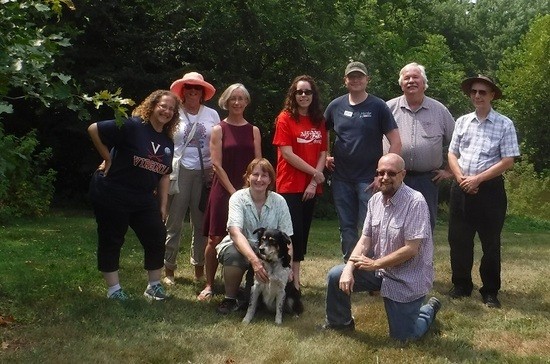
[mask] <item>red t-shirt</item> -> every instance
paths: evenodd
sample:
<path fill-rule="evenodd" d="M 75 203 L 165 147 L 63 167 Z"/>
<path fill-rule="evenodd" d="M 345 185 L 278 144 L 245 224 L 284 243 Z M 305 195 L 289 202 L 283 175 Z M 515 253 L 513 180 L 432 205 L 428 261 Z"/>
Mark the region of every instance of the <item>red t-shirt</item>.
<path fill-rule="evenodd" d="M 299 123 L 294 119 L 291 114 L 286 111 L 282 111 L 277 118 L 275 125 L 275 132 L 272 144 L 278 147 L 283 146 L 291 146 L 293 152 L 307 163 L 315 168 L 319 158 L 320 153 L 327 150 L 327 133 L 324 120 L 318 127 L 314 126 L 309 116 L 299 116 Z M 299 170 L 286 161 L 278 148 L 277 156 L 276 179 L 276 190 L 280 193 L 303 193 L 308 185 L 311 181 L 312 175 Z M 317 194 L 322 193 L 322 184 L 317 185 Z"/>

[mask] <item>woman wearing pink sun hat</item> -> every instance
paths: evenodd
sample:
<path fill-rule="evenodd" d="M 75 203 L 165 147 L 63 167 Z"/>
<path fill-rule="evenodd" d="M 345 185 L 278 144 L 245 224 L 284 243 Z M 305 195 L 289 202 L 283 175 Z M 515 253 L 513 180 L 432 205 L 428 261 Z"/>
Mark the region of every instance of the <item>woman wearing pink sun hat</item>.
<path fill-rule="evenodd" d="M 219 114 L 213 109 L 202 104 L 213 97 L 216 91 L 215 87 L 204 80 L 203 76 L 197 72 L 184 73 L 182 78 L 173 82 L 169 89 L 182 100 L 178 129 L 174 136 L 174 145 L 173 171 L 170 177 L 171 182 L 168 217 L 166 223 L 167 231 L 165 261 L 165 277 L 163 282 L 167 285 L 175 285 L 175 271 L 177 267 L 177 256 L 181 242 L 183 221 L 188 210 L 192 227 L 190 264 L 194 266 L 194 280 L 201 280 L 204 275 L 204 255 L 206 239 L 202 234 L 203 226 L 203 211 L 200 210 L 199 205 L 203 183 L 209 183 L 212 178 L 212 164 L 210 150 L 210 139 L 212 128 L 220 122 Z"/>

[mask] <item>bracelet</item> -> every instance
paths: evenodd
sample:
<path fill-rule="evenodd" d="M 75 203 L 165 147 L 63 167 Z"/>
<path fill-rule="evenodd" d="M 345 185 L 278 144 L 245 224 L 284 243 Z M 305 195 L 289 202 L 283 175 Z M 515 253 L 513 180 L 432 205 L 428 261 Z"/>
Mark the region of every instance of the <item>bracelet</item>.
<path fill-rule="evenodd" d="M 310 182 L 310 185 L 314 186 L 312 187 L 317 187 L 317 183 L 313 182 Z"/>

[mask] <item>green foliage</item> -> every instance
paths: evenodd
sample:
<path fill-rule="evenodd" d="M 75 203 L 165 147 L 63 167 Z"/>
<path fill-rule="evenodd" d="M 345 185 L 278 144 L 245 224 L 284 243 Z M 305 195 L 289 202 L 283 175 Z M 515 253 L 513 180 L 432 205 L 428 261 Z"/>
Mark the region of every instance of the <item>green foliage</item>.
<path fill-rule="evenodd" d="M 529 156 L 529 160 L 534 164 L 536 171 L 541 172 L 550 169 L 550 157 L 548 153 L 550 149 L 550 124 L 547 119 L 550 114 L 550 81 L 549 77 L 550 73 L 550 15 L 546 15 L 533 21 L 529 30 L 521 40 L 518 46 L 506 53 L 500 65 L 499 77 L 502 85 L 504 94 L 509 96 L 501 102 L 501 106 L 515 123 L 522 142 L 522 151 Z"/>
<path fill-rule="evenodd" d="M 505 181 L 508 200 L 508 213 L 513 215 L 528 216 L 545 220 L 550 221 L 550 176 L 543 175 L 536 172 L 533 165 L 526 160 L 522 160 L 515 163 L 514 168 L 506 172 L 505 177 Z"/>
<path fill-rule="evenodd" d="M 0 114 L 14 112 L 10 101 L 21 98 L 31 98 L 39 100 L 44 106 L 49 107 L 53 101 L 62 101 L 69 109 L 78 110 L 79 102 L 73 95 L 72 91 L 74 87 L 71 76 L 57 71 L 54 66 L 55 60 L 61 49 L 70 46 L 70 38 L 74 33 L 53 22 L 60 15 L 62 2 L 71 8 L 75 8 L 70 0 L 59 0 L 39 1 L 35 0 L 13 1 L 2 1 L 0 9 L 0 32 L 2 36 L 0 43 Z"/>
<path fill-rule="evenodd" d="M 75 29 L 59 23 L 63 6 L 71 10 L 76 10 L 72 0 L 25 0 L 21 1 L 7 0 L 2 2 L 0 9 L 0 32 L 3 37 L 0 43 L 0 114 L 14 112 L 12 102 L 19 99 L 37 99 L 47 108 L 61 104 L 66 108 L 75 112 L 79 113 L 79 118 L 89 118 L 82 101 L 93 101 L 97 108 L 99 103 L 103 102 L 113 108 L 117 118 L 127 114 L 120 97 L 120 90 L 112 95 L 106 91 L 97 94 L 91 98 L 79 95 L 79 87 L 71 75 L 59 72 L 56 63 L 64 49 L 72 47 L 71 38 L 79 34 Z"/>
<path fill-rule="evenodd" d="M 4 151 L 0 155 L 0 221 L 5 221 L 15 217 L 28 216 L 40 216 L 48 211 L 54 192 L 53 183 L 55 179 L 56 172 L 45 167 L 52 154 L 51 148 L 47 148 L 41 151 L 38 150 L 38 140 L 34 131 L 21 138 L 10 135 L 4 135 L 4 129 L 0 123 L 0 150 Z"/>
<path fill-rule="evenodd" d="M 101 106 L 106 105 L 112 109 L 115 114 L 115 120 L 121 125 L 123 119 L 128 117 L 126 105 L 132 106 L 136 103 L 133 100 L 126 98 L 121 97 L 122 90 L 119 88 L 116 92 L 112 93 L 106 90 L 96 93 L 93 96 L 83 95 L 84 100 L 91 102 L 95 105 L 96 109 L 100 108 Z"/>
<path fill-rule="evenodd" d="M 230 83 L 243 82 L 251 92 L 252 102 L 246 111 L 246 118 L 261 128 L 263 154 L 274 162 L 274 149 L 271 144 L 273 121 L 280 109 L 289 83 L 297 75 L 306 73 L 315 77 L 320 87 L 323 105 L 344 92 L 342 79 L 344 66 L 350 59 L 364 61 L 372 75 L 368 91 L 387 100 L 402 93 L 397 83 L 398 71 L 408 62 L 415 61 L 426 65 L 430 88 L 427 94 L 445 104 L 456 117 L 471 109 L 468 99 L 461 94 L 459 85 L 462 78 L 479 72 L 498 73 L 507 98 L 499 106 L 516 122 L 523 141 L 523 149 L 539 173 L 548 167 L 548 140 L 547 106 L 539 100 L 547 100 L 550 88 L 544 78 L 549 72 L 543 27 L 548 23 L 533 28 L 540 34 L 522 38 L 534 17 L 550 12 L 550 3 L 545 0 L 477 0 L 341 0 L 332 2 L 323 0 L 213 0 L 209 1 L 81 0 L 3 0 L 0 9 L 0 110 L 8 132 L 23 136 L 28 130 L 44 128 L 38 133 L 54 150 L 55 163 L 63 181 L 87 180 L 88 167 L 97 163 L 80 163 L 78 169 L 62 156 L 72 143 L 84 146 L 87 135 L 77 119 L 98 120 L 112 117 L 110 106 L 118 119 L 126 115 L 127 99 L 141 100 L 154 89 L 168 88 L 172 81 L 190 71 L 200 71 L 218 90 L 217 97 Z M 320 211 L 330 210 L 330 200 L 322 198 Z M 514 48 L 521 38 L 523 45 Z M 18 131 L 15 123 L 24 124 Z M 70 129 L 73 133 L 58 133 Z M 215 107 L 215 99 L 208 104 Z"/>
<path fill-rule="evenodd" d="M 547 0 L 478 0 L 472 8 L 469 16 L 472 18 L 471 27 L 476 36 L 475 43 L 479 46 L 483 56 L 476 55 L 477 59 L 473 63 L 478 65 L 479 72 L 487 72 L 493 76 L 498 70 L 500 61 L 503 57 L 504 51 L 513 47 L 518 43 L 522 35 L 526 33 L 532 20 L 538 15 L 547 14 L 550 12 L 550 2 Z"/>

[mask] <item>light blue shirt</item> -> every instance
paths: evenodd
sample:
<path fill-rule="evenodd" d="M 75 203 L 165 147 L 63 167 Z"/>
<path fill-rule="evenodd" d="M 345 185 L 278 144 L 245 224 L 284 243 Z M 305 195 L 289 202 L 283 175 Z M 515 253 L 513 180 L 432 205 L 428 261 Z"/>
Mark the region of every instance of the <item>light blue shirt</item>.
<path fill-rule="evenodd" d="M 474 176 L 488 169 L 497 163 L 502 159 L 508 157 L 516 157 L 520 155 L 519 147 L 515 128 L 512 121 L 505 116 L 491 109 L 486 120 L 480 121 L 474 112 L 460 117 L 456 122 L 455 128 L 451 142 L 448 150 L 458 157 L 458 163 L 462 171 L 465 176 Z"/>
<path fill-rule="evenodd" d="M 250 193 L 249 188 L 244 188 L 236 192 L 230 197 L 227 227 L 239 227 L 251 245 L 255 245 L 258 239 L 254 231 L 259 228 L 274 229 L 278 229 L 290 236 L 294 235 L 291 217 L 286 201 L 282 196 L 272 191 L 268 191 L 267 199 L 259 215 Z M 228 234 L 216 247 L 218 254 L 226 247 L 233 242 Z"/>

